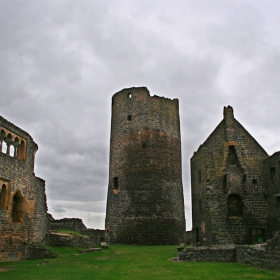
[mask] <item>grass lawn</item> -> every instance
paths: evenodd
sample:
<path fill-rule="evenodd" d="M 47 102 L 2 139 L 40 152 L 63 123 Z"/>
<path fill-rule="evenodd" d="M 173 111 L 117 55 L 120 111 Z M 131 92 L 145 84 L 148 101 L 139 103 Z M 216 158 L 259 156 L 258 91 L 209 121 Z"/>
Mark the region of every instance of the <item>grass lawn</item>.
<path fill-rule="evenodd" d="M 176 246 L 140 246 L 118 245 L 110 245 L 110 247 L 102 252 L 94 252 L 86 254 L 80 254 L 72 248 L 53 248 L 61 257 L 54 259 L 48 259 L 46 264 L 43 260 L 35 260 L 12 262 L 4 262 L 0 263 L 0 279 L 6 280 L 13 279 L 27 280 L 56 279 L 122 279 L 139 279 L 143 280 L 150 279 L 203 279 L 208 280 L 215 279 L 280 279 L 280 274 L 276 272 L 264 270 L 241 264 L 235 263 L 207 263 L 185 262 L 174 262 L 169 259 L 177 256 Z"/>

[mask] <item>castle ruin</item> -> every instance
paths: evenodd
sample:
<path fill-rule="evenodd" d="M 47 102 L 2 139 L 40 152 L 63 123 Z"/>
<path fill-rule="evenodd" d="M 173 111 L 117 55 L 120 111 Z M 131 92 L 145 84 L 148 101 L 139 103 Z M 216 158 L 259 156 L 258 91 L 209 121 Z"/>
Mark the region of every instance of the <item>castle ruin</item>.
<path fill-rule="evenodd" d="M 209 261 L 230 262 L 235 261 L 265 268 L 279 270 L 280 256 L 279 248 L 280 244 L 280 151 L 270 157 L 257 142 L 234 117 L 233 108 L 229 106 L 224 108 L 224 118 L 201 146 L 191 159 L 192 216 L 193 226 L 192 235 L 192 247 L 188 248 L 180 253 L 179 260 L 196 261 Z"/>
<path fill-rule="evenodd" d="M 106 240 L 112 243 L 156 245 L 157 244 L 177 244 L 185 240 L 185 222 L 181 164 L 181 145 L 179 111 L 178 99 L 172 100 L 157 96 L 150 96 L 149 91 L 144 87 L 123 89 L 112 96 L 112 102 L 109 180 L 105 229 Z"/>
<path fill-rule="evenodd" d="M 45 190 L 45 181 L 39 178 L 34 175 L 34 166 L 35 154 L 38 148 L 37 144 L 35 143 L 30 135 L 5 119 L 0 116 L 0 226 L 0 261 L 7 260 L 15 260 L 28 257 L 28 245 L 32 242 L 40 242 L 43 238 L 48 228 L 47 208 Z"/>
<path fill-rule="evenodd" d="M 202 245 L 221 244 L 235 244 L 240 245 L 257 243 L 273 237 L 274 233 L 280 230 L 280 153 L 269 156 L 265 151 L 234 117 L 233 108 L 229 106 L 224 108 L 224 118 L 217 127 L 195 153 L 191 159 L 192 210 L 193 224 L 193 243 Z"/>

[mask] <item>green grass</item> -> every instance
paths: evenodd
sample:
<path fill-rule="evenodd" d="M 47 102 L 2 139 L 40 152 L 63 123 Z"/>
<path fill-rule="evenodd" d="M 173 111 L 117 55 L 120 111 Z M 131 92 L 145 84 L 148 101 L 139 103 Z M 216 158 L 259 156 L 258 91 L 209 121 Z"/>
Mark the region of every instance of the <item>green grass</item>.
<path fill-rule="evenodd" d="M 52 248 L 61 256 L 56 259 L 48 259 L 48 263 L 44 264 L 42 260 L 35 260 L 12 262 L 4 262 L 0 263 L 0 271 L 6 268 L 11 268 L 15 270 L 0 272 L 0 278 L 5 280 L 14 279 L 29 280 L 50 279 L 55 280 L 72 279 L 76 280 L 83 279 L 127 279 L 131 280 L 144 279 L 205 279 L 209 280 L 214 279 L 280 279 L 280 274 L 276 272 L 264 270 L 241 264 L 235 263 L 216 263 L 174 262 L 169 259 L 177 256 L 176 246 L 139 246 L 117 245 L 110 245 L 110 247 L 102 252 L 94 252 L 86 254 L 80 254 L 72 248 Z"/>

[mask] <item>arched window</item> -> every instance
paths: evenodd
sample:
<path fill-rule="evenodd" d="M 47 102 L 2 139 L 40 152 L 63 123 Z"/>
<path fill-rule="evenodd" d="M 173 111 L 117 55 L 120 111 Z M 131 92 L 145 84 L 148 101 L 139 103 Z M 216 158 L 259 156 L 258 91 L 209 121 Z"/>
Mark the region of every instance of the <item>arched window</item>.
<path fill-rule="evenodd" d="M 5 209 L 6 205 L 6 195 L 7 189 L 5 183 L 4 185 L 3 183 L 2 188 L 0 192 L 0 209 Z"/>
<path fill-rule="evenodd" d="M 23 214 L 23 201 L 24 201 L 22 196 L 18 190 L 14 196 L 13 195 L 12 210 L 12 222 L 22 222 Z"/>
<path fill-rule="evenodd" d="M 228 196 L 227 207 L 228 211 L 228 217 L 243 217 L 243 209 L 242 200 L 240 196 L 235 194 L 233 194 Z"/>

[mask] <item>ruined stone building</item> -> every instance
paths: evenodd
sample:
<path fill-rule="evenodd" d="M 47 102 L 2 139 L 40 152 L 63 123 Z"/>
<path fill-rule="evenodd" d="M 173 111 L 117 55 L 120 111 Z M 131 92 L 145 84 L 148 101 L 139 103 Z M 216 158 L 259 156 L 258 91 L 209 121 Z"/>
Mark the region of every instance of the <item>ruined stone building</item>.
<path fill-rule="evenodd" d="M 105 229 L 106 240 L 112 243 L 137 244 L 177 244 L 184 240 L 185 223 L 181 163 L 181 145 L 179 111 L 178 99 L 172 100 L 157 96 L 150 96 L 149 91 L 144 87 L 123 89 L 112 96 L 112 102 L 109 180 Z"/>
<path fill-rule="evenodd" d="M 34 175 L 34 164 L 35 154 L 38 148 L 37 144 L 35 143 L 30 135 L 5 119 L 0 117 L 0 205 L 0 260 L 14 260 L 27 257 L 28 253 L 28 244 L 31 242 L 37 242 L 41 241 L 48 227 L 47 216 L 47 210 L 45 190 L 45 182 Z"/>
<path fill-rule="evenodd" d="M 253 244 L 271 238 L 280 228 L 280 153 L 269 156 L 265 151 L 234 117 L 232 106 L 224 107 L 224 118 L 207 139 L 194 154 L 191 160 L 192 209 L 193 231 L 193 243 L 201 245 L 222 244 Z"/>

